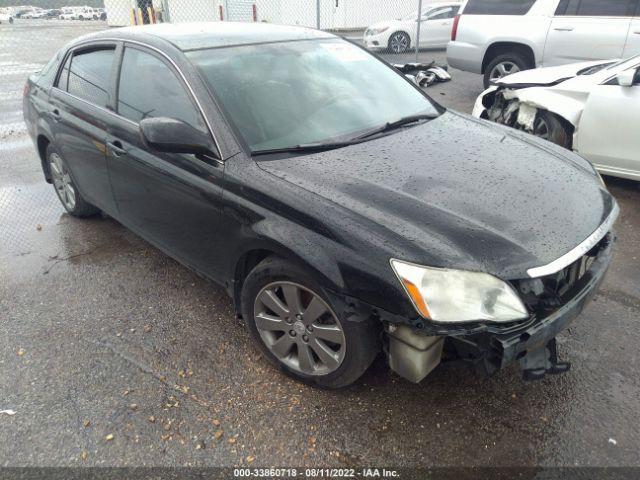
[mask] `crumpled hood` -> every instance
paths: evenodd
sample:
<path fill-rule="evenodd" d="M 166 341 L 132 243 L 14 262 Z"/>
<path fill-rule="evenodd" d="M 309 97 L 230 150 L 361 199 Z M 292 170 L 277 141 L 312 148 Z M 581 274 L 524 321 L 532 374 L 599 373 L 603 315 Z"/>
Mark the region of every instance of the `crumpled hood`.
<path fill-rule="evenodd" d="M 398 247 L 402 259 L 432 266 L 484 271 L 503 278 L 525 278 L 527 268 L 545 265 L 571 250 L 590 235 L 606 218 L 613 207 L 613 198 L 601 186 L 589 164 L 578 156 L 530 136 L 452 112 L 447 112 L 435 120 L 371 141 L 331 151 L 283 159 L 259 161 L 259 166 L 268 172 L 337 204 L 364 219 L 368 230 L 379 236 L 381 229 L 391 250 L 396 246 L 409 244 L 415 247 L 410 250 Z"/>
<path fill-rule="evenodd" d="M 503 86 L 534 85 L 552 85 L 560 81 L 569 79 L 577 76 L 580 71 L 593 66 L 616 62 L 616 60 L 610 60 L 606 61 L 601 60 L 576 63 L 552 67 L 548 67 L 522 71 L 505 77 L 495 82 L 497 84 Z"/>

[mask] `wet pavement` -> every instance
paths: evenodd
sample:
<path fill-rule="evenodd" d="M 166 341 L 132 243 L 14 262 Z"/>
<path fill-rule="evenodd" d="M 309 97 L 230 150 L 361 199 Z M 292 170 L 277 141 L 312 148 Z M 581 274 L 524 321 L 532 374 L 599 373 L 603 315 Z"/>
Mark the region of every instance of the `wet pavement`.
<path fill-rule="evenodd" d="M 559 337 L 560 355 L 574 365 L 568 374 L 525 384 L 514 367 L 489 379 L 481 379 L 461 364 L 441 365 L 419 385 L 410 384 L 390 372 L 381 357 L 358 383 L 344 391 L 324 391 L 299 384 L 276 372 L 257 352 L 222 289 L 206 282 L 108 218 L 78 220 L 65 214 L 51 187 L 43 182 L 37 156 L 21 122 L 21 92 L 25 76 L 68 39 L 102 26 L 98 23 L 17 22 L 14 26 L 0 25 L 0 339 L 0 410 L 13 409 L 16 415 L 0 414 L 0 466 L 107 466 L 258 466 L 441 466 L 445 465 L 552 466 L 639 466 L 640 421 L 640 368 L 638 316 L 640 309 L 640 189 L 634 182 L 606 179 L 621 206 L 616 257 L 603 288 L 579 319 Z M 453 71 L 454 81 L 429 90 L 442 104 L 468 112 L 482 84 L 478 76 Z M 444 60 L 444 52 L 422 52 L 422 56 Z"/>

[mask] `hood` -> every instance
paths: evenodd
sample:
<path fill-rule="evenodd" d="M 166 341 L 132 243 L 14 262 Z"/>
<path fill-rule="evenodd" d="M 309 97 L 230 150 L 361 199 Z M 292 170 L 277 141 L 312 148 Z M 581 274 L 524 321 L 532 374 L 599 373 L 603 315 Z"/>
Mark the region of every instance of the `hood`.
<path fill-rule="evenodd" d="M 541 148 L 537 140 L 506 128 L 448 111 L 435 120 L 371 141 L 327 152 L 258 162 L 262 169 L 295 185 L 317 194 L 349 211 L 342 220 L 357 214 L 368 231 L 362 235 L 382 237 L 393 255 L 399 255 L 401 259 L 425 265 L 487 272 L 505 279 L 526 278 L 526 269 L 548 264 L 574 248 L 596 230 L 613 208 L 614 200 L 601 186 L 590 164 L 568 151 L 561 157 L 553 147 Z M 326 219 L 335 223 L 341 219 Z"/>
<path fill-rule="evenodd" d="M 562 81 L 578 76 L 578 73 L 584 70 L 594 66 L 613 64 L 618 60 L 601 61 L 595 61 L 576 63 L 552 67 L 541 68 L 522 71 L 505 77 L 493 83 L 502 86 L 547 86 L 554 85 Z"/>

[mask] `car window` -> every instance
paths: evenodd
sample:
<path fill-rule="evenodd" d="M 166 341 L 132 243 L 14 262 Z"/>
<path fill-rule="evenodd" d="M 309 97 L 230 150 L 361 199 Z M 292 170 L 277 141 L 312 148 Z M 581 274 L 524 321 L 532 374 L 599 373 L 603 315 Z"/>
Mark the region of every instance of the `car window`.
<path fill-rule="evenodd" d="M 70 58 L 71 62 L 71 66 L 65 65 L 65 69 L 68 69 L 68 81 L 66 90 L 71 94 L 76 96 L 96 105 L 104 107 L 108 104 L 109 96 L 108 89 L 111 70 L 115 50 L 112 48 L 107 49 L 103 48 L 98 50 L 82 51 L 73 54 Z M 63 78 L 65 73 L 63 68 Z"/>
<path fill-rule="evenodd" d="M 491 15 L 523 15 L 527 13 L 535 3 L 536 0 L 469 0 L 464 10 L 464 14 Z"/>
<path fill-rule="evenodd" d="M 127 47 L 124 52 L 119 82 L 117 109 L 119 114 L 137 123 L 144 118 L 153 117 L 168 117 L 181 120 L 202 131 L 207 132 L 204 121 L 194 105 L 183 85 L 171 68 L 158 57 L 135 48 Z"/>
<path fill-rule="evenodd" d="M 435 11 L 428 18 L 428 20 L 434 20 L 449 19 L 454 17 L 455 15 L 452 8 L 446 8 L 448 9 Z"/>
<path fill-rule="evenodd" d="M 561 0 L 556 11 L 556 16 L 631 16 L 636 6 L 636 0 Z"/>

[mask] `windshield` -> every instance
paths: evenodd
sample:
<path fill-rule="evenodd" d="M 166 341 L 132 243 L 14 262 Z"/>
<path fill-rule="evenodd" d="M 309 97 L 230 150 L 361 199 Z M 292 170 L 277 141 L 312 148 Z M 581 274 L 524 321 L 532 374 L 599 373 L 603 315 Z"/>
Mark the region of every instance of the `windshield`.
<path fill-rule="evenodd" d="M 290 147 L 303 144 L 345 140 L 371 129 L 407 116 L 422 114 L 437 115 L 441 112 L 436 105 L 385 64 L 356 46 L 342 40 L 331 39 L 318 41 L 303 41 L 241 46 L 194 51 L 187 54 L 191 61 L 198 67 L 237 130 L 242 136 L 252 152 Z"/>

